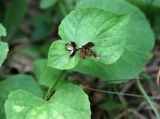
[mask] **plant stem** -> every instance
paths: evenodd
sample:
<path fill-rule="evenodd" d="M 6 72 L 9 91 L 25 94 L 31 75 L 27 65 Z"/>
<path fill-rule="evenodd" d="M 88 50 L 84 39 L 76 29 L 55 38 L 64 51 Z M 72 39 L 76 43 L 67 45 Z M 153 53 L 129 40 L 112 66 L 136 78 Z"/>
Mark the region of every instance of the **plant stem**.
<path fill-rule="evenodd" d="M 60 75 L 57 79 L 55 83 L 49 88 L 46 94 L 44 99 L 48 101 L 48 99 L 49 101 L 52 96 L 55 90 L 55 88 L 58 84 L 60 81 L 62 77 L 65 73 L 65 71 L 63 70 Z"/>
<path fill-rule="evenodd" d="M 112 94 L 113 95 L 117 95 L 128 96 L 136 98 L 144 98 L 146 97 L 142 95 L 132 94 L 128 93 L 130 94 L 126 93 L 116 92 L 110 91 L 106 91 L 92 88 L 85 87 L 86 89 L 94 91 L 101 93 Z M 157 97 L 153 96 L 155 97 L 148 97 L 154 100 L 160 100 L 160 96 L 155 96 Z"/>
<path fill-rule="evenodd" d="M 160 119 L 160 116 L 157 109 L 156 108 L 155 104 L 152 99 L 148 96 L 141 84 L 139 80 L 140 79 L 137 79 L 137 83 L 140 90 L 149 104 L 155 113 L 155 114 L 157 118 L 158 119 Z"/>

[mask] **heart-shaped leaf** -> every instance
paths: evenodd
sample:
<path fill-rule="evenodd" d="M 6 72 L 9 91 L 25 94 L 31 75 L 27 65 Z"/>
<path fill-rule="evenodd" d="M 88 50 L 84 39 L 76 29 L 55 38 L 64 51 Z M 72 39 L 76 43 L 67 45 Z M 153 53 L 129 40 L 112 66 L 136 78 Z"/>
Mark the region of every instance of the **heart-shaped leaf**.
<path fill-rule="evenodd" d="M 71 69 L 77 65 L 79 60 L 79 58 L 77 54 L 76 55 L 72 57 L 70 56 L 70 52 L 68 51 L 67 50 L 65 46 L 67 42 L 62 40 L 56 40 L 58 41 L 54 41 L 51 46 L 49 51 L 48 58 L 48 66 L 51 67 L 58 69 Z"/>
<path fill-rule="evenodd" d="M 78 9 L 70 13 L 62 22 L 59 28 L 59 34 L 61 37 L 61 39 L 66 41 L 67 42 L 74 42 L 77 44 L 77 48 L 81 48 L 82 46 L 87 44 L 89 42 L 93 42 L 95 46 L 92 48 L 95 53 L 100 57 L 100 61 L 103 63 L 107 64 L 111 64 L 120 58 L 120 57 L 124 50 L 126 43 L 127 26 L 128 22 L 128 15 L 118 15 L 111 12 L 108 12 L 103 10 L 92 8 L 89 8 L 85 9 Z"/>
<path fill-rule="evenodd" d="M 5 110 L 7 115 L 7 119 L 53 119 L 90 119 L 90 114 L 91 116 L 89 101 L 87 95 L 78 87 L 72 84 L 65 84 L 57 90 L 53 97 L 48 101 L 45 101 L 36 97 L 33 95 L 27 92 L 22 90 L 18 90 L 14 92 L 13 92 L 9 95 L 8 99 L 5 104 Z"/>
<path fill-rule="evenodd" d="M 154 45 L 154 36 L 152 31 L 144 15 L 139 9 L 123 0 L 101 0 L 101 2 L 98 1 L 100 0 L 81 0 L 81 1 L 77 7 L 78 9 L 81 8 L 86 8 L 91 7 L 103 9 L 107 11 L 111 11 L 116 13 L 119 14 L 129 14 L 130 16 L 128 27 L 128 41 L 127 46 L 124 53 L 122 55 L 119 60 L 114 63 L 110 65 L 106 65 L 98 63 L 94 61 L 83 62 L 82 60 L 76 71 L 77 71 L 99 77 L 102 79 L 114 82 L 121 81 L 127 81 L 127 79 L 130 79 L 138 75 L 142 70 L 144 66 L 149 60 L 151 56 L 150 52 Z"/>
<path fill-rule="evenodd" d="M 34 80 L 31 76 L 25 75 L 14 75 L 16 76 L 11 76 L 6 79 L 7 80 L 1 81 L 0 82 L 0 115 L 1 119 L 6 119 L 5 116 L 4 105 L 5 101 L 7 98 L 10 92 L 14 91 L 18 89 L 22 89 L 27 91 L 41 98 L 44 96 L 44 93 L 42 89 L 40 88 L 35 80 L 35 78 Z"/>

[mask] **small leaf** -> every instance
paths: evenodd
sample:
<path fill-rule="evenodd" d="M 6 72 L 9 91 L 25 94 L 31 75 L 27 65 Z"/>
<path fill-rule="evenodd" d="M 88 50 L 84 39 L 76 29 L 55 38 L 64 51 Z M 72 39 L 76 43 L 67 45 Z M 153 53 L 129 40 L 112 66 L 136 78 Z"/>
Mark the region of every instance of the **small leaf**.
<path fill-rule="evenodd" d="M 32 93 L 37 96 L 41 98 L 43 97 L 44 93 L 42 90 L 37 84 L 35 80 L 35 78 L 34 80 L 31 76 L 25 75 L 14 75 L 16 76 L 11 76 L 6 79 L 7 80 L 1 81 L 0 82 L 0 102 L 1 100 L 0 107 L 0 114 L 2 115 L 0 115 L 2 119 L 5 119 L 4 105 L 6 98 L 7 100 L 8 94 L 12 91 L 14 91 L 18 89 L 22 89 Z"/>
<path fill-rule="evenodd" d="M 60 76 L 62 72 L 63 71 L 59 70 L 53 68 L 47 67 L 47 60 L 43 59 L 38 59 L 40 60 L 36 60 L 33 64 L 33 69 L 37 79 L 38 79 L 39 84 L 48 88 L 54 84 L 59 77 L 60 79 Z M 63 79 L 62 81 L 64 81 Z"/>
<path fill-rule="evenodd" d="M 58 41 L 54 41 L 51 46 L 49 51 L 48 58 L 48 66 L 51 67 L 58 69 L 62 69 L 60 70 L 67 69 L 71 69 L 77 65 L 79 60 L 79 57 L 76 53 L 76 55 L 72 57 L 70 56 L 70 52 L 66 49 L 65 44 L 68 43 L 62 40 L 56 40 Z"/>
<path fill-rule="evenodd" d="M 0 24 L 0 38 L 2 36 L 6 36 L 6 30 L 2 24 Z"/>
<path fill-rule="evenodd" d="M 11 93 L 10 94 L 5 104 L 5 111 L 7 115 L 7 119 L 54 119 L 90 119 L 91 112 L 90 111 L 90 106 L 88 98 L 86 94 L 78 87 L 72 84 L 65 84 L 57 90 L 53 97 L 48 101 L 45 101 L 39 98 L 38 98 L 31 94 L 27 92 L 22 90 L 18 90 Z"/>
<path fill-rule="evenodd" d="M 57 1 L 58 0 L 41 0 L 40 3 L 40 7 L 44 9 L 48 8 L 54 5 Z"/>
<path fill-rule="evenodd" d="M 6 59 L 9 48 L 8 49 L 8 44 L 1 41 L 1 37 L 4 36 L 6 36 L 6 30 L 2 24 L 0 24 L 0 68 L 1 66 L 5 59 Z"/>
<path fill-rule="evenodd" d="M 0 41 L 0 68 L 1 66 L 5 59 L 6 59 L 9 48 L 8 49 L 8 44 Z"/>
<path fill-rule="evenodd" d="M 94 8 L 88 8 L 84 9 L 78 9 L 70 13 L 62 22 L 59 28 L 59 34 L 61 37 L 61 39 L 66 41 L 67 42 L 74 42 L 77 44 L 77 48 L 81 48 L 81 47 L 89 42 L 93 42 L 95 45 L 92 49 L 100 58 L 102 63 L 108 64 L 112 64 L 114 62 L 119 59 L 124 50 L 126 44 L 127 38 L 126 40 L 127 29 L 128 19 L 128 15 L 118 15 L 111 12 L 106 11 Z"/>

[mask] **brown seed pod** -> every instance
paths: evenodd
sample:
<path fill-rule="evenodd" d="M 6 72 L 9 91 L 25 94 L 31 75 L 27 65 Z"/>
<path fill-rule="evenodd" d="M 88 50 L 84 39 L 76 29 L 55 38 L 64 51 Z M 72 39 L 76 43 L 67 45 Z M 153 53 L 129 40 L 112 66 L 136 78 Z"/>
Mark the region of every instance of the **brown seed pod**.
<path fill-rule="evenodd" d="M 82 46 L 82 47 L 80 51 L 80 57 L 83 59 L 85 59 L 86 55 L 88 55 L 97 60 L 101 60 L 100 59 L 93 50 L 89 49 L 94 46 L 94 43 L 92 42 L 88 42 L 86 45 Z"/>

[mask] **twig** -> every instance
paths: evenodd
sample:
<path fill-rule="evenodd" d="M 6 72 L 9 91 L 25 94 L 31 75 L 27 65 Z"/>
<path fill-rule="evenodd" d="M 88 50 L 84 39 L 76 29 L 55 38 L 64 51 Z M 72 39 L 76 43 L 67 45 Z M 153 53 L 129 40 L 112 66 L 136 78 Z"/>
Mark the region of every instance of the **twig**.
<path fill-rule="evenodd" d="M 87 87 L 84 88 L 90 90 L 95 91 L 100 93 L 104 93 L 116 95 L 120 95 L 132 97 L 141 98 L 145 98 L 145 96 L 141 95 L 133 94 L 123 93 L 119 92 L 107 91 L 96 89 L 91 88 Z M 152 97 L 150 96 L 151 99 L 156 100 L 160 100 L 160 96 L 154 96 Z"/>
<path fill-rule="evenodd" d="M 155 103 L 153 101 L 147 94 L 143 88 L 141 84 L 139 79 L 137 79 L 137 83 L 140 90 L 144 96 L 144 97 L 149 104 L 150 106 L 154 112 L 157 118 L 158 119 L 160 119 L 160 116 L 158 110 L 155 106 Z"/>

